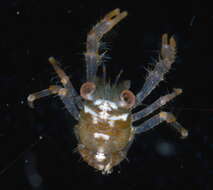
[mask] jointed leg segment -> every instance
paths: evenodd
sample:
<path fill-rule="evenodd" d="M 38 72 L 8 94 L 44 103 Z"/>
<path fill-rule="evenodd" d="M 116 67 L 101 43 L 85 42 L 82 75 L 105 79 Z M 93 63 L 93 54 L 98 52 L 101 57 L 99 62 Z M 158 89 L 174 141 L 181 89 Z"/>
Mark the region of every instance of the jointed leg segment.
<path fill-rule="evenodd" d="M 29 95 L 27 99 L 28 101 L 29 106 L 32 108 L 34 108 L 34 104 L 33 104 L 35 100 L 51 95 L 56 94 L 58 94 L 59 90 L 62 89 L 60 86 L 53 85 L 51 86 L 47 89 L 45 89 L 43 90 Z"/>
<path fill-rule="evenodd" d="M 182 89 L 174 89 L 174 92 L 171 93 L 161 97 L 158 99 L 153 103 L 144 109 L 134 114 L 133 115 L 133 121 L 135 121 L 147 116 L 148 115 L 154 111 L 158 109 L 174 98 L 178 95 L 182 93 Z"/>
<path fill-rule="evenodd" d="M 49 60 L 53 67 L 55 71 L 59 77 L 64 88 L 54 85 L 50 86 L 49 88 L 32 94 L 28 96 L 28 102 L 29 106 L 33 108 L 33 105 L 34 101 L 43 97 L 48 96 L 53 94 L 57 94 L 60 98 L 64 104 L 67 109 L 76 120 L 80 119 L 79 118 L 79 112 L 78 107 L 79 109 L 81 105 L 81 101 L 79 97 L 79 96 L 72 85 L 72 84 L 69 79 L 69 78 L 65 73 L 58 65 L 57 61 L 52 57 L 50 57 Z"/>
<path fill-rule="evenodd" d="M 72 83 L 71 83 L 69 78 L 64 71 L 60 68 L 56 59 L 52 57 L 51 58 L 50 56 L 49 61 L 53 67 L 55 71 L 59 77 L 61 82 L 65 88 L 69 89 L 72 96 L 74 97 L 78 96 L 78 95 L 73 86 Z"/>
<path fill-rule="evenodd" d="M 27 99 L 28 101 L 29 106 L 32 108 L 34 108 L 34 101 L 41 98 L 51 95 L 55 94 L 59 96 L 62 101 L 67 109 L 76 120 L 78 120 L 79 115 L 79 111 L 78 110 L 74 104 L 67 89 L 59 86 L 53 85 L 52 85 L 47 89 L 45 89 L 43 90 L 29 95 Z"/>
<path fill-rule="evenodd" d="M 160 112 L 160 113 L 155 115 L 148 120 L 143 123 L 139 126 L 135 127 L 135 133 L 138 134 L 149 130 L 153 128 L 158 125 L 164 121 L 165 121 L 171 125 L 180 133 L 182 137 L 187 137 L 188 135 L 188 131 L 179 124 L 176 120 L 176 119 L 173 114 L 166 112 Z"/>

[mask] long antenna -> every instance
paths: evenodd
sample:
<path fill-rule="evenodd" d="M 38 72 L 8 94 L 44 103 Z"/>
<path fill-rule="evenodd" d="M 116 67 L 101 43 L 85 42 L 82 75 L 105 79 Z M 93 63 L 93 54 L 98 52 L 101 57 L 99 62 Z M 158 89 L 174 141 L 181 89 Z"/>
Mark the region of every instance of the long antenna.
<path fill-rule="evenodd" d="M 115 87 L 117 85 L 122 73 L 123 73 L 123 70 L 120 70 L 120 71 L 116 77 L 114 84 Z"/>

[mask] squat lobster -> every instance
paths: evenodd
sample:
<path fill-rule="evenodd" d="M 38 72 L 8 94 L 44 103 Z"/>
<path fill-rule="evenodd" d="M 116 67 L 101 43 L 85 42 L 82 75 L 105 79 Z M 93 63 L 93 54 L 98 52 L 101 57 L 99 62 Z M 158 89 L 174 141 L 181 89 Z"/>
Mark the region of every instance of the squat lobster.
<path fill-rule="evenodd" d="M 159 58 L 153 70 L 149 72 L 145 82 L 143 86 L 136 96 L 130 90 L 130 81 L 126 81 L 118 82 L 119 75 L 113 84 L 107 81 L 104 66 L 101 62 L 102 57 L 99 53 L 100 41 L 105 33 L 109 31 L 120 21 L 127 16 L 127 12 L 121 12 L 118 8 L 107 14 L 100 22 L 96 24 L 88 34 L 85 57 L 86 63 L 86 77 L 87 81 L 83 83 L 80 89 L 80 95 L 77 93 L 65 72 L 60 68 L 56 60 L 52 56 L 48 59 L 60 79 L 62 86 L 51 85 L 49 88 L 32 94 L 28 96 L 29 107 L 32 107 L 35 100 L 49 95 L 56 94 L 58 95 L 71 115 L 79 122 L 75 127 L 75 133 L 78 140 L 78 150 L 84 160 L 91 166 L 107 174 L 112 172 L 112 168 L 120 163 L 125 158 L 129 148 L 133 141 L 135 135 L 151 129 L 164 121 L 165 121 L 178 130 L 183 137 L 187 137 L 188 133 L 176 120 L 173 114 L 166 112 L 160 112 L 138 126 L 133 126 L 133 122 L 141 119 L 167 103 L 178 95 L 182 93 L 182 89 L 176 89 L 171 93 L 161 97 L 150 105 L 138 112 L 133 114 L 132 110 L 138 106 L 164 78 L 164 76 L 170 69 L 172 64 L 175 60 L 176 52 L 176 43 L 173 37 L 169 38 L 167 34 L 162 35 L 162 45 Z M 103 66 L 103 78 L 97 77 L 98 66 Z"/>

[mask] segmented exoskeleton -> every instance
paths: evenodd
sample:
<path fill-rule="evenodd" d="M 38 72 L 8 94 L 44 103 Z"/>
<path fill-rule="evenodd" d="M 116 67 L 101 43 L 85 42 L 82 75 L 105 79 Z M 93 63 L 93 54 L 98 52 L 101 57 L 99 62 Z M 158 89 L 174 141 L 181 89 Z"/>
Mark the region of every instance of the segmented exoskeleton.
<path fill-rule="evenodd" d="M 175 60 L 176 52 L 176 43 L 173 37 L 169 38 L 167 34 L 162 35 L 162 45 L 159 57 L 153 70 L 149 72 L 145 82 L 143 86 L 136 96 L 130 90 L 130 81 L 118 82 L 118 77 L 113 85 L 105 79 L 105 70 L 102 77 L 97 77 L 98 66 L 103 65 L 101 61 L 102 57 L 99 53 L 100 41 L 104 34 L 111 30 L 117 23 L 127 16 L 127 12 L 121 12 L 118 8 L 107 14 L 100 22 L 96 24 L 88 34 L 87 39 L 87 43 L 85 55 L 86 65 L 86 77 L 87 81 L 83 83 L 80 89 L 80 95 L 77 93 L 65 72 L 60 68 L 56 60 L 51 56 L 49 60 L 60 79 L 62 86 L 51 85 L 49 88 L 32 94 L 28 96 L 29 105 L 33 108 L 33 102 L 37 99 L 50 95 L 55 94 L 59 96 L 67 109 L 70 113 L 78 122 L 74 129 L 78 142 L 77 148 L 83 159 L 91 166 L 105 173 L 110 173 L 113 167 L 119 164 L 126 156 L 128 150 L 131 145 L 135 135 L 151 129 L 164 121 L 165 121 L 178 130 L 183 137 L 187 136 L 187 130 L 182 127 L 176 120 L 173 114 L 166 112 L 161 112 L 153 116 L 138 126 L 133 126 L 133 122 L 141 119 L 159 108 L 178 95 L 182 93 L 182 89 L 176 89 L 171 93 L 161 97 L 147 107 L 136 113 L 132 114 L 132 110 L 142 103 L 142 102 L 160 82 L 164 79 L 164 75 L 170 70 L 172 64 Z"/>

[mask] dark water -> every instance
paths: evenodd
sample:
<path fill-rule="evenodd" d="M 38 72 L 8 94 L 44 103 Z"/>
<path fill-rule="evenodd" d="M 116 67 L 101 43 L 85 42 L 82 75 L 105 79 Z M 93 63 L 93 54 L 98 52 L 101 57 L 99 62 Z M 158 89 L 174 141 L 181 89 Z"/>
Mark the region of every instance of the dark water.
<path fill-rule="evenodd" d="M 80 3 L 62 0 L 57 2 L 32 0 L 24 1 L 5 1 L 0 2 L 0 55 L 1 59 L 0 78 L 0 182 L 0 189 L 60 189 L 99 188 L 142 189 L 191 189 L 208 190 L 213 189 L 213 127 L 213 95 L 212 90 L 213 72 L 213 36 L 213 25 L 212 8 L 204 3 L 181 4 L 176 1 L 169 4 L 157 3 L 153 1 L 139 5 L 132 2 L 124 3 L 111 3 L 107 1 Z M 86 34 L 97 21 L 109 11 L 118 7 L 129 12 L 129 16 L 116 27 L 103 41 L 109 42 L 105 46 L 110 49 L 108 54 L 112 59 L 107 62 L 107 73 L 114 78 L 120 69 L 124 69 L 123 78 L 132 80 L 132 90 L 137 92 L 143 84 L 146 73 L 145 68 L 150 68 L 157 57 L 160 44 L 160 38 L 163 33 L 173 34 L 177 41 L 178 53 L 177 60 L 164 82 L 146 99 L 145 104 L 149 104 L 157 98 L 171 91 L 173 87 L 182 88 L 184 93 L 162 109 L 174 112 L 182 125 L 189 130 L 189 137 L 181 140 L 179 136 L 169 125 L 163 124 L 148 132 L 137 136 L 128 154 L 128 161 L 123 161 L 110 176 L 103 176 L 81 160 L 80 156 L 74 151 L 77 143 L 72 129 L 76 122 L 69 115 L 60 101 L 55 97 L 49 97 L 36 102 L 36 107 L 33 111 L 27 105 L 26 99 L 29 94 L 46 88 L 50 85 L 58 82 L 56 75 L 47 60 L 49 56 L 54 56 L 60 61 L 61 65 L 70 76 L 77 91 L 85 78 L 85 68 L 83 54 L 85 47 Z"/>

